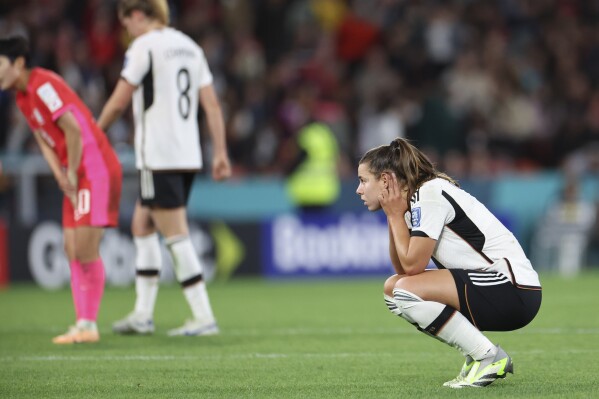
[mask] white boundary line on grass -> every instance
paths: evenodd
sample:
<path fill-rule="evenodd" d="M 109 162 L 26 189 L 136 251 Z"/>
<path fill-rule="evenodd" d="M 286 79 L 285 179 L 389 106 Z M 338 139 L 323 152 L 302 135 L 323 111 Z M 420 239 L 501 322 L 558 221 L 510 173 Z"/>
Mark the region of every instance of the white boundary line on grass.
<path fill-rule="evenodd" d="M 297 358 L 330 359 L 360 357 L 393 357 L 397 355 L 383 352 L 360 352 L 352 353 L 342 352 L 340 353 L 255 353 L 224 355 L 216 355 L 182 356 L 162 355 L 148 356 L 144 355 L 102 356 L 58 356 L 54 355 L 50 356 L 6 356 L 0 357 L 0 361 L 5 362 L 58 362 L 71 361 L 94 362 L 130 361 L 155 362 L 182 361 L 213 360 L 258 359 L 280 359 Z M 541 350 L 515 351 L 509 352 L 515 354 L 529 354 L 558 353 L 570 355 L 575 355 L 585 353 L 599 353 L 599 349 L 588 350 L 574 349 L 564 349 L 557 351 L 553 350 L 549 351 Z"/>
<path fill-rule="evenodd" d="M 183 356 L 163 355 L 130 355 L 116 356 L 112 355 L 104 356 L 58 356 L 54 355 L 48 356 L 10 356 L 0 357 L 0 362 L 37 362 L 70 361 L 103 362 L 116 361 L 142 361 L 146 362 L 177 361 L 216 360 L 253 359 L 268 359 L 304 358 L 327 359 L 343 358 L 366 357 L 396 357 L 396 354 L 381 352 L 365 352 L 347 353 L 342 352 L 340 353 L 259 353 L 216 355 Z M 516 351 L 511 351 L 510 354 L 522 355 L 524 354 L 535 355 L 547 353 L 557 353 L 571 355 L 594 353 L 599 353 L 599 349 L 586 350 L 578 349 L 571 349 L 553 350 L 549 351 L 538 349 L 540 350 Z"/>
<path fill-rule="evenodd" d="M 390 328 L 384 327 L 360 328 L 343 327 L 335 328 L 328 327 L 318 328 L 271 328 L 223 329 L 221 325 L 221 336 L 292 336 L 321 335 L 325 336 L 332 335 L 345 335 L 360 334 L 369 335 L 408 334 L 412 335 L 416 330 L 408 326 Z M 525 328 L 510 332 L 511 333 L 527 335 L 599 335 L 599 328 L 578 328 L 556 327 L 547 327 L 545 328 Z M 51 334 L 55 334 L 62 330 L 57 328 L 37 330 Z M 99 332 L 104 335 L 113 334 L 111 329 L 107 328 L 102 328 Z"/>
<path fill-rule="evenodd" d="M 241 335 L 303 335 L 339 335 L 362 334 L 414 334 L 414 328 L 284 328 L 262 329 L 254 328 L 256 329 L 230 330 L 225 330 L 220 332 L 224 335 L 234 336 Z M 592 335 L 599 334 L 599 328 L 566 328 L 556 327 L 554 328 L 531 328 L 515 331 L 513 333 L 529 335 L 541 334 L 554 335 Z"/>

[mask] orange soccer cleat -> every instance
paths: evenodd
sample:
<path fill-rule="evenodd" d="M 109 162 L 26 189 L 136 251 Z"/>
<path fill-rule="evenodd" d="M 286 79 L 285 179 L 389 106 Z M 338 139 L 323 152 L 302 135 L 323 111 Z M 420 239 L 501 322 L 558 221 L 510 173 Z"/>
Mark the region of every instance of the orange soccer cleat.
<path fill-rule="evenodd" d="M 83 328 L 76 326 L 71 326 L 68 331 L 64 334 L 54 337 L 52 341 L 55 344 L 66 344 L 85 343 L 89 343 L 98 342 L 100 338 L 97 329 L 89 329 Z"/>

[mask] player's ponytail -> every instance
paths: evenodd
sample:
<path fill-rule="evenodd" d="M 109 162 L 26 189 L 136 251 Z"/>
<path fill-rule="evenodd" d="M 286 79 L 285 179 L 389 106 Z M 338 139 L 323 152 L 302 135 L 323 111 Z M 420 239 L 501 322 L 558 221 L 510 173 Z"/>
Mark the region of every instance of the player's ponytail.
<path fill-rule="evenodd" d="M 127 17 L 134 11 L 137 10 L 142 12 L 149 18 L 156 20 L 165 25 L 168 25 L 170 20 L 170 14 L 167 0 L 119 0 L 118 5 L 118 14 L 120 18 Z"/>
<path fill-rule="evenodd" d="M 169 7 L 167 0 L 149 0 L 154 4 L 155 18 L 165 25 L 169 25 L 170 19 Z"/>
<path fill-rule="evenodd" d="M 394 172 L 400 185 L 408 188 L 408 200 L 412 196 L 421 185 L 425 182 L 438 177 L 447 180 L 458 187 L 458 183 L 455 180 L 443 173 L 436 170 L 432 163 L 422 151 L 410 144 L 408 140 L 401 138 L 397 138 L 388 145 L 379 146 L 368 151 L 360 160 L 360 164 L 367 163 L 369 166 L 369 171 L 379 180 L 383 172 Z"/>

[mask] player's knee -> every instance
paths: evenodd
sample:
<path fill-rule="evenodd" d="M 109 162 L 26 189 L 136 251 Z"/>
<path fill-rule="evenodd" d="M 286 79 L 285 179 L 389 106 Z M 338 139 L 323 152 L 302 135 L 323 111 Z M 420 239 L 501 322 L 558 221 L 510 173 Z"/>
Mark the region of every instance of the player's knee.
<path fill-rule="evenodd" d="M 80 262 L 85 262 L 83 263 L 90 262 L 96 260 L 99 256 L 99 248 L 96 248 L 85 243 L 76 243 L 74 250 L 74 258 Z"/>
<path fill-rule="evenodd" d="M 402 279 L 403 276 L 399 275 L 396 274 L 391 276 L 385 281 L 384 286 L 384 294 L 388 296 L 393 296 L 393 290 L 395 287 L 396 282 L 401 279 Z"/>
<path fill-rule="evenodd" d="M 156 232 L 155 226 L 151 225 L 151 224 L 133 221 L 131 224 L 131 232 L 134 237 L 141 237 L 150 235 Z"/>
<path fill-rule="evenodd" d="M 63 245 L 63 248 L 66 255 L 69 261 L 70 262 L 76 259 L 76 256 L 74 246 L 65 241 Z"/>
<path fill-rule="evenodd" d="M 414 288 L 415 288 L 411 278 L 410 279 L 408 275 L 407 277 L 399 279 L 395 281 L 391 290 L 393 293 L 393 290 L 398 289 L 413 292 Z"/>

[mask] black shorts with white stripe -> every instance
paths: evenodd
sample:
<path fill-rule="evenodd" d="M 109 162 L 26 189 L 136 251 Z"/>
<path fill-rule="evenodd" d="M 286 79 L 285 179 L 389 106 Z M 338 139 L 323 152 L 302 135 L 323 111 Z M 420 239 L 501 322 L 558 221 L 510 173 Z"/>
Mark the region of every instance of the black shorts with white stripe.
<path fill-rule="evenodd" d="M 141 170 L 139 174 L 140 180 L 140 200 L 142 205 L 152 208 L 158 208 L 171 209 L 186 206 L 191 190 L 193 181 L 196 173 L 192 171 L 161 171 Z"/>
<path fill-rule="evenodd" d="M 460 302 L 460 312 L 481 331 L 511 331 L 524 327 L 535 317 L 540 307 L 542 296 L 541 290 L 529 290 L 515 287 L 510 281 L 508 277 L 500 273 L 459 269 L 449 269 L 454 278 Z"/>

